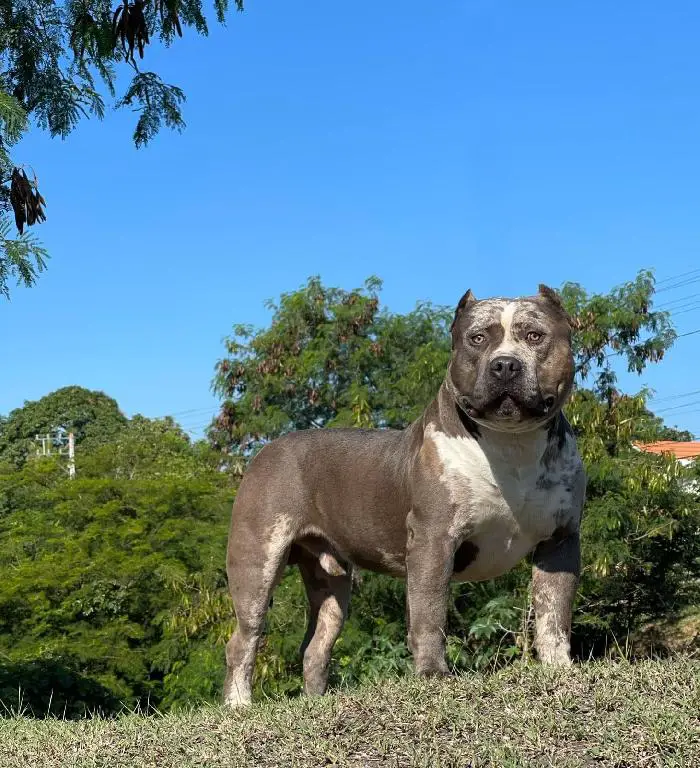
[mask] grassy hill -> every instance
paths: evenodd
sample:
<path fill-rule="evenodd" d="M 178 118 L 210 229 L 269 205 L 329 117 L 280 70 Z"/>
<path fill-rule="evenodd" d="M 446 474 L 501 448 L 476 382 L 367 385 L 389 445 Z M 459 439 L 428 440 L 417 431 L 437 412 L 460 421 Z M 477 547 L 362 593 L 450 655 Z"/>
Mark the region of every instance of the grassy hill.
<path fill-rule="evenodd" d="M 213 706 L 165 716 L 125 715 L 112 720 L 95 718 L 78 721 L 39 720 L 17 717 L 0 720 L 0 767 L 5 768 L 158 766 L 222 768 L 284 766 L 420 766 L 460 768 L 471 766 L 614 766 L 621 768 L 644 766 L 700 766 L 700 661 L 689 659 L 632 664 L 594 662 L 559 672 L 525 664 L 487 675 L 471 675 L 442 680 L 401 679 L 313 700 L 299 699 L 281 702 L 264 702 L 243 713 L 229 713 Z"/>

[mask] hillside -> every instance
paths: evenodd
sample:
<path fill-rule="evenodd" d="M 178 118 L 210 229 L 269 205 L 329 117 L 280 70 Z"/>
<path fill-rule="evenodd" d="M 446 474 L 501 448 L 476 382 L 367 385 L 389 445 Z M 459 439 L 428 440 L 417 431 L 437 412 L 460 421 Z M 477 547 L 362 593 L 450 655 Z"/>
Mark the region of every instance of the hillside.
<path fill-rule="evenodd" d="M 79 721 L 37 720 L 15 717 L 0 721 L 0 767 L 6 768 L 159 766 L 221 768 L 284 766 L 525 766 L 700 766 L 700 661 L 681 659 L 630 664 L 590 663 L 557 672 L 536 666 L 516 666 L 491 675 L 466 676 L 440 681 L 398 680 L 318 699 L 262 703 L 241 715 L 210 707 L 164 716 L 127 715 L 111 720 L 94 718 Z"/>

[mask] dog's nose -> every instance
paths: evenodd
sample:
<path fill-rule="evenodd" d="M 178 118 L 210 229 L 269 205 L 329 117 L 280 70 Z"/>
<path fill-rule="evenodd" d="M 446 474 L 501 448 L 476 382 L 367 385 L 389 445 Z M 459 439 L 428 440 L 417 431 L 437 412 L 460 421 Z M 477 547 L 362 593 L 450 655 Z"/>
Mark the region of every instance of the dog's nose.
<path fill-rule="evenodd" d="M 518 376 L 522 370 L 521 362 L 517 358 L 510 356 L 500 356 L 491 361 L 490 368 L 492 375 L 498 380 L 505 383 Z"/>

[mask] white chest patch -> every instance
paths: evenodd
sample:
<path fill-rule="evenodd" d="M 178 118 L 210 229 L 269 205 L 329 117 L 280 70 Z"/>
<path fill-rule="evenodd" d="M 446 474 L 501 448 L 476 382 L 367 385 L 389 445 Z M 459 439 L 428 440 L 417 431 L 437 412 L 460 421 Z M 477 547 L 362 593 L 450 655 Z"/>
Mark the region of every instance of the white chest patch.
<path fill-rule="evenodd" d="M 576 513 L 572 508 L 572 485 L 566 472 L 550 469 L 543 480 L 542 457 L 547 446 L 547 435 L 543 429 L 535 434 L 498 435 L 493 440 L 451 437 L 430 426 L 425 437 L 433 442 L 442 465 L 440 480 L 449 492 L 452 518 L 449 534 L 458 544 L 467 541 L 478 548 L 475 559 L 460 573 L 454 576 L 461 580 L 481 580 L 493 578 L 509 570 L 541 541 L 550 537 L 556 528 L 571 519 Z M 573 446 L 573 453 L 563 457 L 563 463 L 571 467 L 576 454 Z"/>

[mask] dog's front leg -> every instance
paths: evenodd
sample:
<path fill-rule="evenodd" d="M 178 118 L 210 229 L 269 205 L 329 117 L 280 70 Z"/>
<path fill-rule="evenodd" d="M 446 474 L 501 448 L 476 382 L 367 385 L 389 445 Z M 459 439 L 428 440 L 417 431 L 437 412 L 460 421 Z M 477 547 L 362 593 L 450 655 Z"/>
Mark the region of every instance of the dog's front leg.
<path fill-rule="evenodd" d="M 453 568 L 454 548 L 446 532 L 432 530 L 409 517 L 407 552 L 407 592 L 409 624 L 408 642 L 414 661 L 416 672 L 420 675 L 445 675 L 449 672 L 445 658 L 445 634 L 447 614 L 448 588 Z"/>
<path fill-rule="evenodd" d="M 538 545 L 534 555 L 532 592 L 535 611 L 535 646 L 539 660 L 545 664 L 562 665 L 570 665 L 570 637 L 572 614 L 572 607 L 578 583 L 580 570 L 580 543 L 578 530 L 561 540 L 551 539 Z"/>

